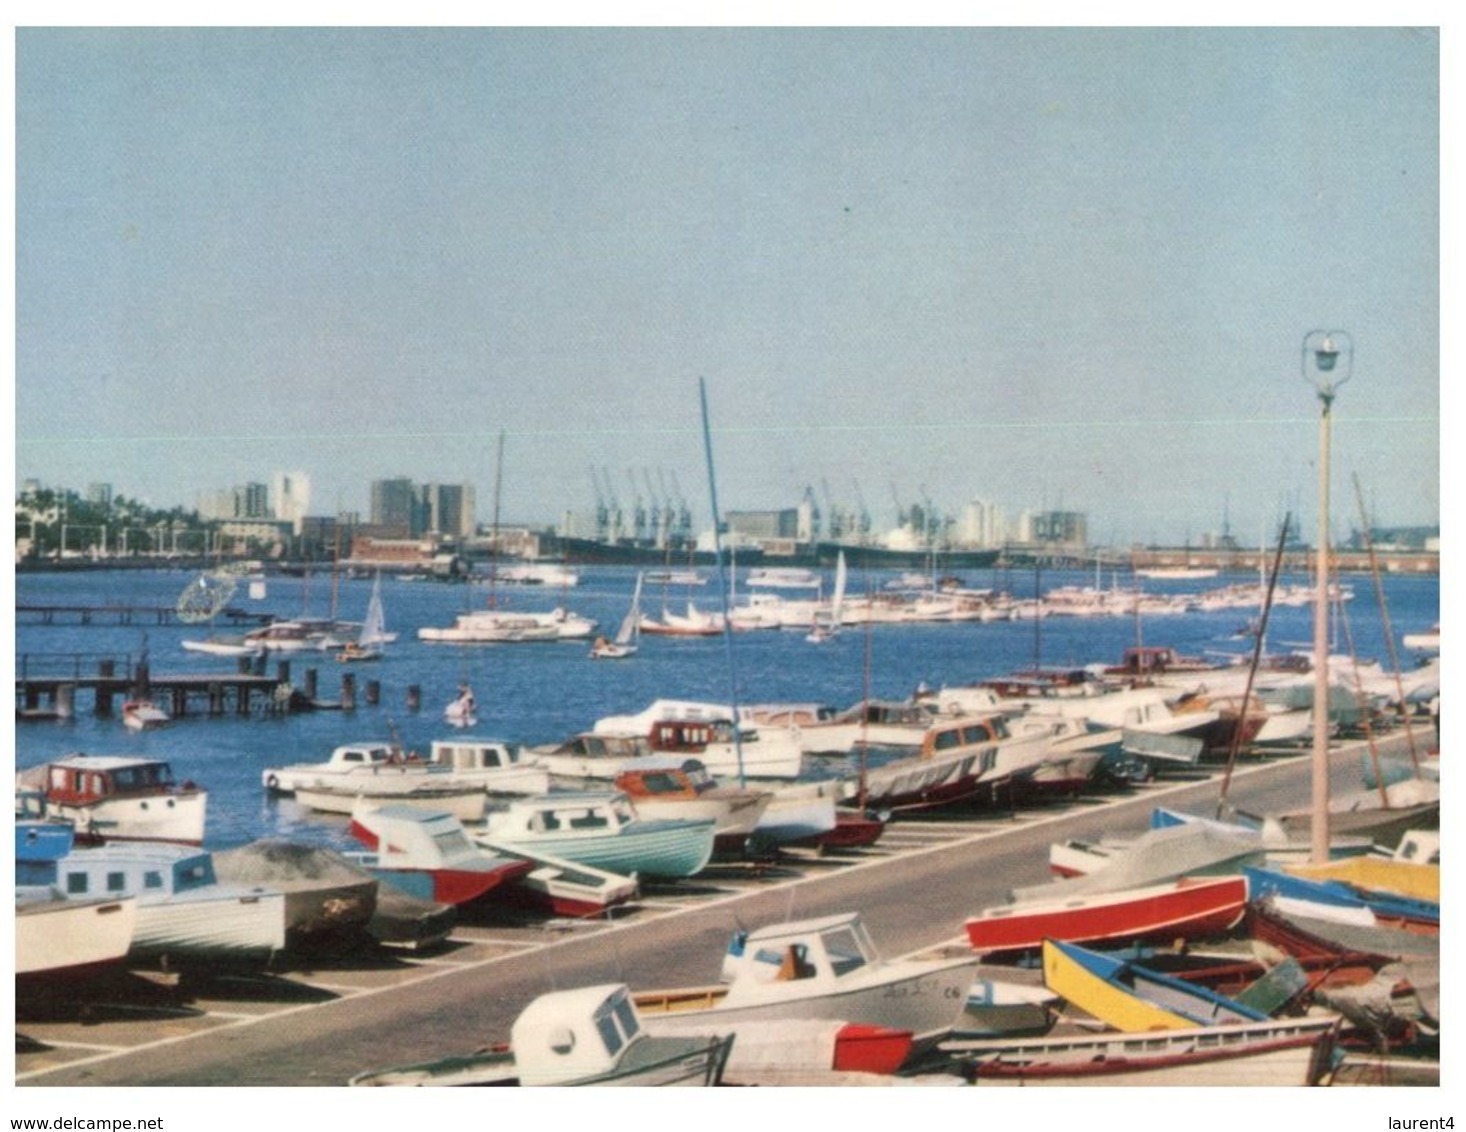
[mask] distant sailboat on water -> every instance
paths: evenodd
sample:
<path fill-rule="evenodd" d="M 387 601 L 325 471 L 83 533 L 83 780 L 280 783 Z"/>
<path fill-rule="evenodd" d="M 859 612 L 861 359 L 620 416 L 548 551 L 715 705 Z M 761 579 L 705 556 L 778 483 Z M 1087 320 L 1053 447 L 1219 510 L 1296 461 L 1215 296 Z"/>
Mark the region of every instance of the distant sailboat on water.
<path fill-rule="evenodd" d="M 843 549 L 838 555 L 834 590 L 827 620 L 821 616 L 823 611 L 817 610 L 811 631 L 805 639 L 811 643 L 822 643 L 835 637 L 840 631 L 843 615 L 843 605 L 847 579 L 847 566 Z"/>
<path fill-rule="evenodd" d="M 379 571 L 375 576 L 366 616 L 356 641 L 348 643 L 337 655 L 340 661 L 363 661 L 380 659 L 384 654 L 384 645 L 396 640 L 396 634 L 387 632 L 380 586 L 381 579 Z"/>
<path fill-rule="evenodd" d="M 642 616 L 641 609 L 641 597 L 644 575 L 638 573 L 630 609 L 622 622 L 614 639 L 609 641 L 603 637 L 597 639 L 590 653 L 592 659 L 622 659 L 634 655 L 638 648 Z"/>

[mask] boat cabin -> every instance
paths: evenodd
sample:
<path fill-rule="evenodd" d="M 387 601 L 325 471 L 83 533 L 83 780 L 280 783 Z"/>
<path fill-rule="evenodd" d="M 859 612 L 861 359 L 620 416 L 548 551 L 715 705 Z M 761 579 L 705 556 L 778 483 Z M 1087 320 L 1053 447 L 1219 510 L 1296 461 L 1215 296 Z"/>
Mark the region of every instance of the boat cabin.
<path fill-rule="evenodd" d="M 881 961 L 879 953 L 856 912 L 821 918 L 773 925 L 750 932 L 736 932 L 724 957 L 721 978 L 731 986 L 725 1005 L 733 1006 L 741 996 L 740 986 L 747 992 L 774 982 L 815 980 L 830 984 Z"/>
<path fill-rule="evenodd" d="M 674 720 L 657 721 L 651 728 L 647 743 L 652 751 L 673 752 L 700 752 L 712 745 L 730 745 L 739 740 L 745 743 L 755 741 L 757 733 L 745 731 L 740 735 L 730 719 L 708 720 Z"/>
<path fill-rule="evenodd" d="M 453 815 L 400 804 L 391 804 L 380 807 L 358 806 L 353 811 L 350 830 L 353 836 L 378 854 L 371 867 L 390 868 L 445 868 L 460 862 L 481 860 L 486 854 L 470 841 L 460 821 Z"/>
<path fill-rule="evenodd" d="M 161 796 L 199 793 L 198 787 L 192 782 L 176 783 L 170 765 L 165 761 L 118 756 L 92 756 L 77 754 L 48 765 L 45 770 L 44 791 L 48 803 L 81 807 L 113 798 Z"/>
<path fill-rule="evenodd" d="M 1170 672 L 1210 671 L 1218 666 L 1199 658 L 1183 656 L 1172 647 L 1164 646 L 1136 646 L 1125 648 L 1120 665 L 1104 669 L 1107 674 L 1137 677 Z"/>
<path fill-rule="evenodd" d="M 976 747 L 991 747 L 1012 736 L 1002 715 L 973 716 L 935 722 L 927 731 L 922 741 L 921 758 L 945 756 L 964 749 Z M 984 754 L 983 771 L 991 769 L 994 752 L 989 751 Z"/>
<path fill-rule="evenodd" d="M 647 1038 L 625 984 L 607 984 L 545 994 L 531 1003 L 513 1024 L 510 1043 L 521 1086 L 543 1086 L 563 1084 L 612 1073 L 632 1045 Z"/>
<path fill-rule="evenodd" d="M 50 882 L 71 899 L 137 896 L 145 902 L 157 902 L 190 892 L 218 885 L 212 854 L 192 847 L 161 845 L 115 845 L 77 851 L 53 863 Z"/>
<path fill-rule="evenodd" d="M 718 789 L 719 785 L 703 764 L 695 759 L 680 760 L 651 757 L 638 760 L 636 765 L 624 767 L 615 780 L 616 787 L 632 798 L 695 798 L 710 791 Z"/>
<path fill-rule="evenodd" d="M 432 765 L 445 767 L 457 771 L 504 769 L 524 765 L 521 746 L 500 741 L 466 738 L 432 741 L 429 760 Z"/>
<path fill-rule="evenodd" d="M 637 821 L 630 799 L 623 793 L 566 792 L 513 800 L 506 809 L 490 816 L 490 832 L 496 836 L 541 835 L 546 834 L 599 836 L 619 831 Z"/>
<path fill-rule="evenodd" d="M 646 756 L 651 752 L 645 736 L 603 734 L 589 732 L 578 734 L 552 750 L 543 752 L 548 754 L 577 756 L 589 758 L 624 759 Z"/>

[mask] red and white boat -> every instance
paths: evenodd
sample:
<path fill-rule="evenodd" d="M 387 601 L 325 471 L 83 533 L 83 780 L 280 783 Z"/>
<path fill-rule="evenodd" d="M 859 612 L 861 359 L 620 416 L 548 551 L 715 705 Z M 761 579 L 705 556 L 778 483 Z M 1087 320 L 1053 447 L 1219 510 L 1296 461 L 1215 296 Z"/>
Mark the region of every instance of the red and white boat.
<path fill-rule="evenodd" d="M 422 900 L 458 906 L 482 899 L 499 887 L 530 872 L 534 865 L 526 859 L 487 852 L 472 844 L 457 819 L 447 813 L 433 813 L 409 807 L 389 805 L 377 808 L 362 805 L 353 810 L 350 831 L 372 852 L 351 854 L 349 858 L 384 882 Z"/>
<path fill-rule="evenodd" d="M 1082 943 L 1203 937 L 1227 931 L 1243 919 L 1247 903 L 1247 881 L 1239 875 L 1213 878 L 1186 878 L 1152 887 L 1093 894 L 1048 901 L 1038 900 L 992 907 L 967 920 L 965 926 L 971 947 L 982 953 L 1037 950 L 1046 938 Z"/>

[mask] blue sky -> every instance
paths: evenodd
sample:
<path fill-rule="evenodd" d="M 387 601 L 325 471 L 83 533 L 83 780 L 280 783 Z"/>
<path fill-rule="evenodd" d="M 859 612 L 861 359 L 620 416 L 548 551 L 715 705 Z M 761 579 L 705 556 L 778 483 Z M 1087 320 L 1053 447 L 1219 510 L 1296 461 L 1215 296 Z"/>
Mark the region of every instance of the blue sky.
<path fill-rule="evenodd" d="M 16 42 L 16 476 L 82 488 L 96 480 L 163 506 L 288 468 L 311 474 L 314 513 L 367 509 L 369 481 L 390 476 L 475 483 L 481 519 L 489 516 L 498 431 L 506 432 L 502 513 L 551 521 L 594 504 L 591 467 L 607 469 L 626 503 L 634 475 L 674 476 L 697 513 L 708 514 L 696 383 L 706 379 L 723 508 L 793 506 L 808 486 L 893 521 L 896 505 L 927 497 L 949 513 L 976 496 L 1017 512 L 1052 506 L 1088 512 L 1094 540 L 1192 542 L 1223 524 L 1253 543 L 1290 508 L 1313 525 L 1318 404 L 1300 372 L 1300 342 L 1311 328 L 1346 328 L 1355 343 L 1353 374 L 1335 404 L 1335 524 L 1354 525 L 1353 475 L 1381 523 L 1439 522 L 1439 36 L 1433 29 L 1054 29 L 19 29 Z"/>

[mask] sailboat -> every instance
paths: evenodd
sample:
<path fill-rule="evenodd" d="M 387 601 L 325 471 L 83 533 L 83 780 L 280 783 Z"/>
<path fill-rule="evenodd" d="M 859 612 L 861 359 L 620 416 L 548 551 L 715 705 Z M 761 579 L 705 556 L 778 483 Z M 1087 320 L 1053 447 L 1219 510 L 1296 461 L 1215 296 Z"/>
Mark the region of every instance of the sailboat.
<path fill-rule="evenodd" d="M 838 554 L 834 590 L 827 621 L 822 620 L 818 610 L 811 631 L 805 639 L 811 643 L 823 643 L 838 635 L 842 623 L 844 598 L 847 580 L 847 566 L 844 552 L 842 549 Z"/>
<path fill-rule="evenodd" d="M 629 610 L 622 622 L 614 639 L 609 641 L 603 637 L 597 639 L 589 655 L 593 659 L 622 659 L 634 655 L 638 647 L 642 616 L 641 609 L 641 596 L 644 576 L 639 572 Z"/>
<path fill-rule="evenodd" d="M 366 615 L 357 640 L 346 644 L 336 657 L 342 662 L 378 660 L 384 655 L 384 645 L 396 639 L 396 634 L 387 632 L 380 588 L 380 571 L 375 577 Z"/>

